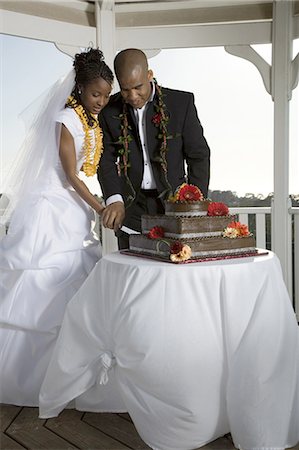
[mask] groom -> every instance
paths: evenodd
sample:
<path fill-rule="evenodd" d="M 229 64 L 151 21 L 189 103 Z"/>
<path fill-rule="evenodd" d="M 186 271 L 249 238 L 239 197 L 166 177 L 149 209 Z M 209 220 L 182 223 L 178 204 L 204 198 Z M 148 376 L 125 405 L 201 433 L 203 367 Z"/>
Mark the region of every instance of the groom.
<path fill-rule="evenodd" d="M 120 86 L 120 92 L 111 97 L 109 104 L 103 109 L 100 119 L 104 137 L 104 151 L 100 164 L 98 176 L 107 206 L 102 216 L 103 225 L 114 230 L 118 238 L 118 245 L 120 249 L 128 248 L 129 233 L 141 231 L 141 215 L 146 214 L 157 214 L 164 213 L 163 202 L 168 195 L 184 182 L 197 185 L 206 197 L 208 192 L 210 159 L 210 151 L 201 126 L 194 103 L 194 97 L 192 93 L 160 87 L 153 77 L 153 71 L 149 70 L 146 55 L 139 49 L 126 49 L 117 54 L 114 61 L 114 70 Z"/>

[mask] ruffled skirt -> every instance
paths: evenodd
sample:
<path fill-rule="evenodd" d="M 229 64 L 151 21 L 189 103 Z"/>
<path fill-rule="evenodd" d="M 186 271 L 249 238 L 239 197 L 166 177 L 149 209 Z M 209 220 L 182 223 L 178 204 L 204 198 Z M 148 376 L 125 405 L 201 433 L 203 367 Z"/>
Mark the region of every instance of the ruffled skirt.
<path fill-rule="evenodd" d="M 98 238 L 93 231 L 94 219 L 94 212 L 78 195 L 75 191 L 57 187 L 56 190 L 40 192 L 29 196 L 22 206 L 15 211 L 8 233 L 0 242 L 0 375 L 0 403 L 4 403 L 29 406 L 38 406 L 38 395 L 60 327 L 66 305 L 82 284 L 101 256 L 101 250 Z"/>

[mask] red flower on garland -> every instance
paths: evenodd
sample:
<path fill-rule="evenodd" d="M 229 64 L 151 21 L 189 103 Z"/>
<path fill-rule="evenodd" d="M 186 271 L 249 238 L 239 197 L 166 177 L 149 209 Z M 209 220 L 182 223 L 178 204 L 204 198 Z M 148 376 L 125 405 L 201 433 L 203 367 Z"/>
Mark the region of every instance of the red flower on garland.
<path fill-rule="evenodd" d="M 161 120 L 162 120 L 162 116 L 160 112 L 159 112 L 155 114 L 154 115 L 152 118 L 152 123 L 156 126 L 160 126 Z"/>
<path fill-rule="evenodd" d="M 152 228 L 151 228 L 147 236 L 150 239 L 156 239 L 163 238 L 164 236 L 164 231 L 163 227 L 156 226 Z"/>
<path fill-rule="evenodd" d="M 197 186 L 189 184 L 183 184 L 180 188 L 178 192 L 178 200 L 181 201 L 188 201 L 186 202 L 193 201 L 199 201 L 203 200 L 203 195 L 199 188 Z"/>
<path fill-rule="evenodd" d="M 229 214 L 229 210 L 226 204 L 225 204 L 221 202 L 211 202 L 208 207 L 207 215 L 210 216 L 225 216 Z"/>
<path fill-rule="evenodd" d="M 227 228 L 235 228 L 237 231 L 239 236 L 246 236 L 250 234 L 248 228 L 248 226 L 239 222 L 234 221 L 227 225 Z"/>

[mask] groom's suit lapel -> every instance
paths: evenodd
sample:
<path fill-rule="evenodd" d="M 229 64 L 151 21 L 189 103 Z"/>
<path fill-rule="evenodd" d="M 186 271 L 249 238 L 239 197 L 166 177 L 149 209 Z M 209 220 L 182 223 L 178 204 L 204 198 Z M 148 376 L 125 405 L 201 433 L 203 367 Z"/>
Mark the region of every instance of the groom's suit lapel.
<path fill-rule="evenodd" d="M 140 175 L 140 180 L 133 181 L 138 184 L 141 184 L 142 177 L 143 171 L 143 156 L 141 143 L 139 134 L 138 130 L 138 126 L 136 118 L 134 111 L 132 107 L 128 105 L 128 121 L 131 128 L 129 132 L 132 136 L 133 140 L 130 142 L 129 146 L 130 150 L 129 159 L 135 163 L 137 169 L 136 172 Z M 130 174 L 130 169 L 129 172 Z"/>
<path fill-rule="evenodd" d="M 139 134 L 137 121 L 134 110 L 131 106 L 128 105 L 129 115 L 129 123 L 131 127 L 131 131 L 133 135 L 138 143 L 139 144 L 135 146 L 141 151 L 142 150 L 141 148 L 141 144 Z"/>
<path fill-rule="evenodd" d="M 135 138 L 136 141 L 136 147 L 141 153 L 142 151 L 141 144 L 139 134 L 137 121 L 134 110 L 132 107 L 133 106 L 128 105 L 129 117 L 129 124 L 131 128 L 131 134 L 134 136 L 133 143 Z"/>
<path fill-rule="evenodd" d="M 138 128 L 137 121 L 135 115 L 134 109 L 129 105 L 127 107 L 129 111 L 131 122 L 133 126 L 132 128 L 134 132 L 136 132 L 138 135 Z"/>

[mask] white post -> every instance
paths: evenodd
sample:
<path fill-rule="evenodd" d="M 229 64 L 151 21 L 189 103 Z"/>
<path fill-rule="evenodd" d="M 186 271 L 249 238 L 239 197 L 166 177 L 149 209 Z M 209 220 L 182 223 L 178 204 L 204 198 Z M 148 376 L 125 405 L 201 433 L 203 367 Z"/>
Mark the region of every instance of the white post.
<path fill-rule="evenodd" d="M 106 62 L 113 71 L 113 63 L 116 52 L 115 25 L 115 9 L 114 0 L 96 0 L 95 3 L 96 38 L 97 38 L 96 44 L 103 52 Z M 110 230 L 100 225 L 102 228 L 102 251 L 103 255 L 116 251 L 117 251 L 117 240 L 112 229 Z"/>
<path fill-rule="evenodd" d="M 274 194 L 272 218 L 272 239 L 273 249 L 279 258 L 281 264 L 284 277 L 289 293 L 292 293 L 291 216 L 289 212 L 290 203 L 289 202 L 289 101 L 291 97 L 291 89 L 290 85 L 291 77 L 292 25 L 292 12 L 293 2 L 289 1 L 282 1 L 278 0 L 273 2 L 273 23 L 272 46 L 272 95 L 274 102 Z"/>
<path fill-rule="evenodd" d="M 289 102 L 291 98 L 292 92 L 298 81 L 298 73 L 299 59 L 298 54 L 293 63 L 291 58 L 293 38 L 292 34 L 293 22 L 293 1 L 273 0 L 272 42 L 272 68 L 249 45 L 225 46 L 227 52 L 251 61 L 258 69 L 263 79 L 267 92 L 271 93 L 274 104 L 274 198 L 272 204 L 272 248 L 280 259 L 284 278 L 290 295 L 292 298 L 292 249 L 291 216 L 290 212 L 291 202 L 289 196 Z"/>
<path fill-rule="evenodd" d="M 114 0 L 95 0 L 95 10 L 96 32 L 96 45 L 103 51 L 105 58 L 106 62 L 113 71 L 113 63 L 116 52 L 116 47 L 115 14 L 115 9 Z"/>

